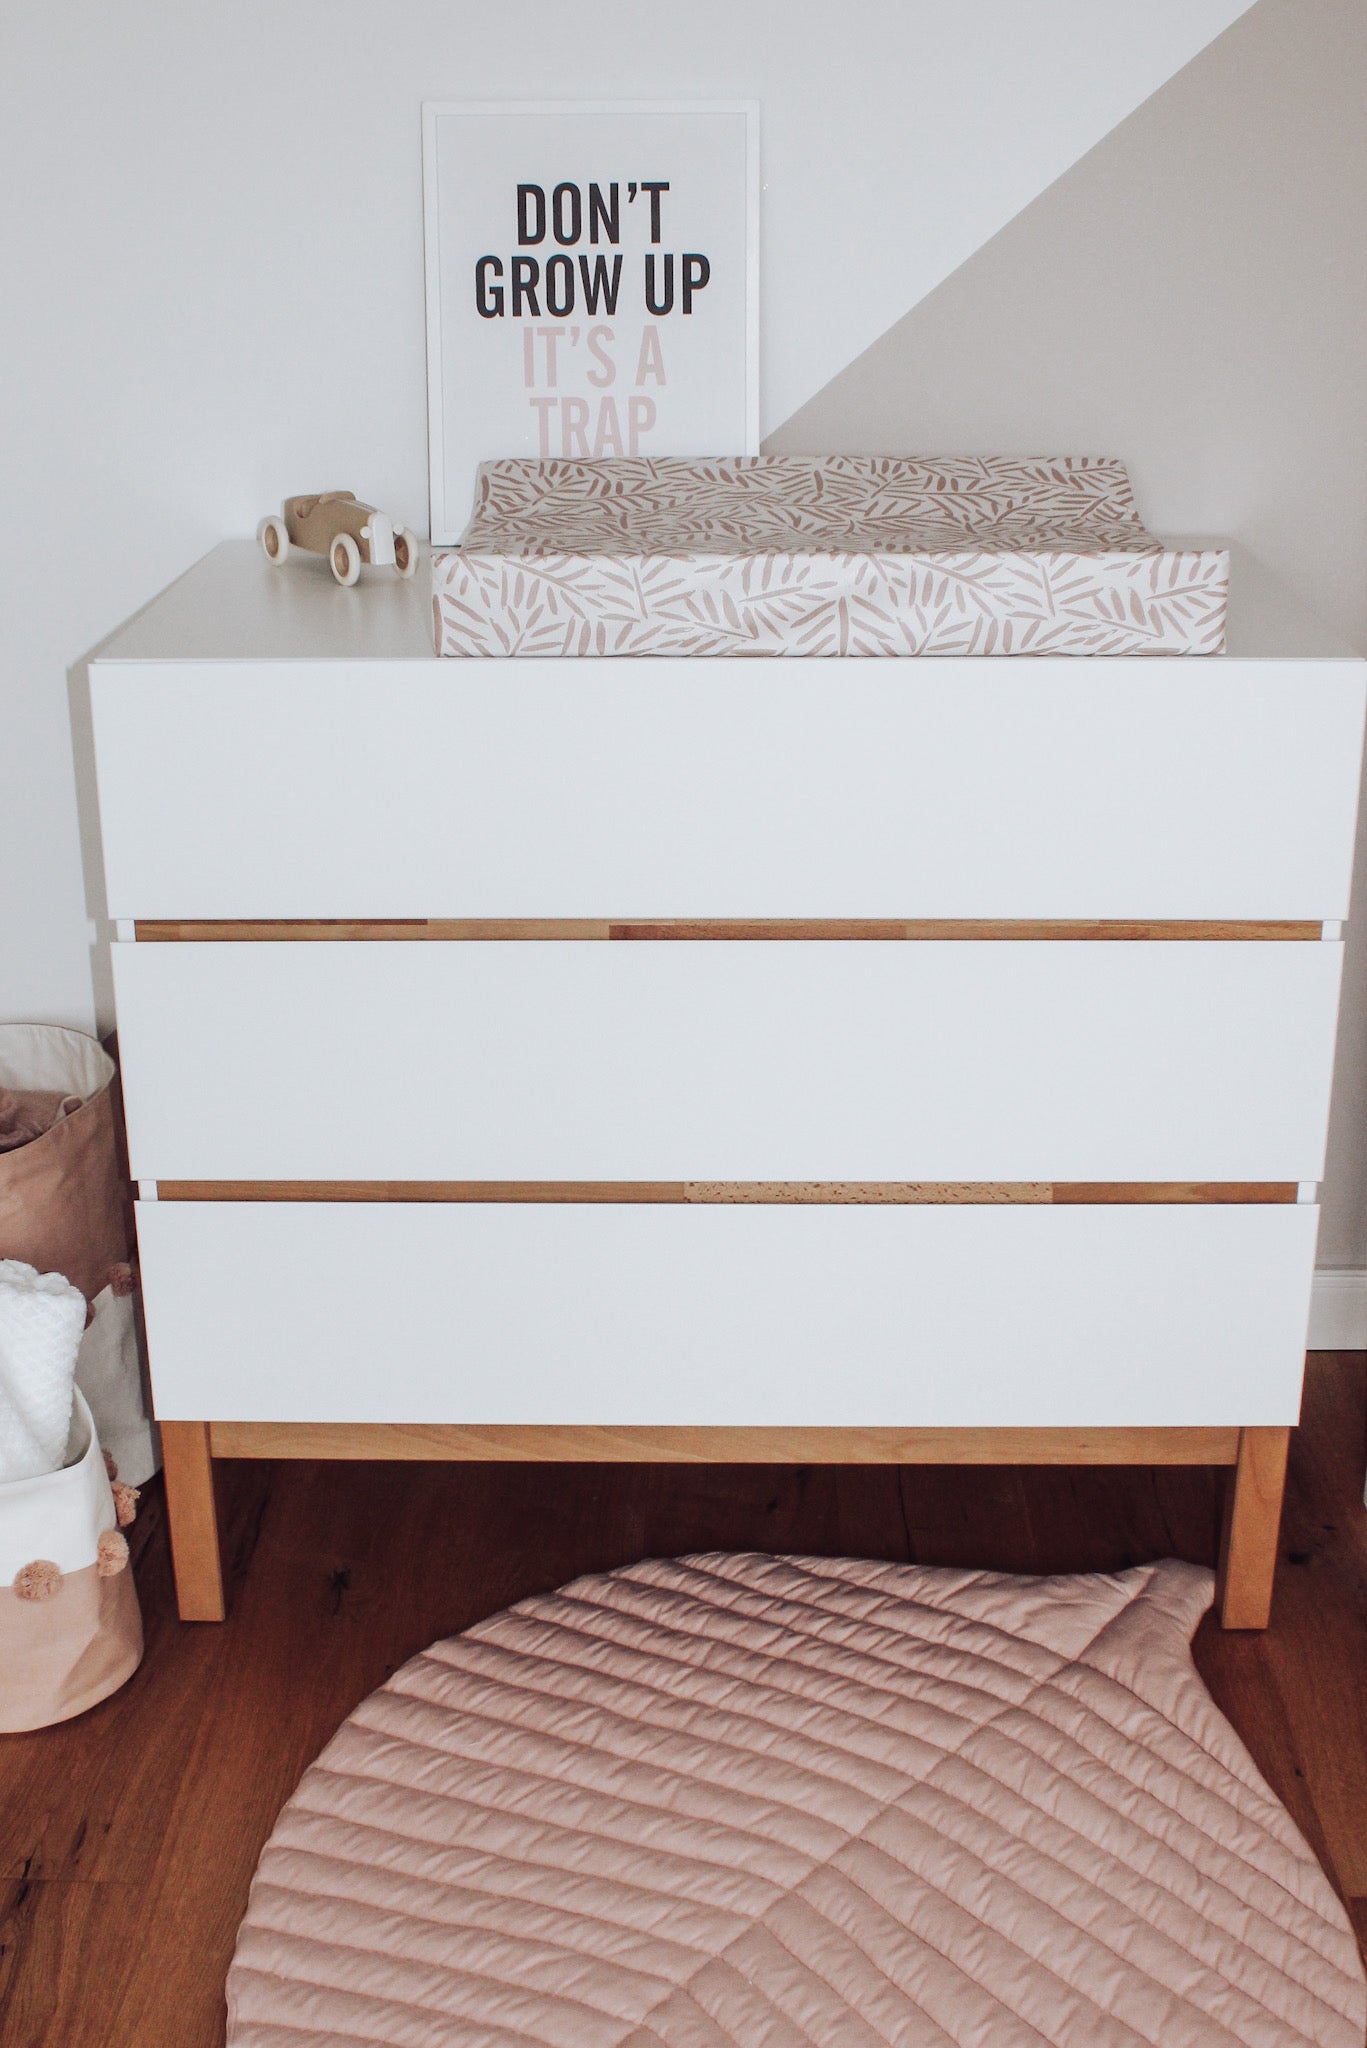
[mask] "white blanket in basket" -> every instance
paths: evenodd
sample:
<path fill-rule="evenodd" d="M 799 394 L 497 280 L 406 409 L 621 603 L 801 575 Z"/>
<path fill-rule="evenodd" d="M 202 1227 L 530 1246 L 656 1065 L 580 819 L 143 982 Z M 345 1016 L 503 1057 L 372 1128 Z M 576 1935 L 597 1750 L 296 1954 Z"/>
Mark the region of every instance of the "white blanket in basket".
<path fill-rule="evenodd" d="M 0 1483 L 36 1477 L 60 1469 L 65 1461 L 72 1420 L 75 1365 L 86 1318 L 86 1298 L 58 1274 L 40 1274 L 31 1266 L 15 1260 L 0 1260 Z"/>

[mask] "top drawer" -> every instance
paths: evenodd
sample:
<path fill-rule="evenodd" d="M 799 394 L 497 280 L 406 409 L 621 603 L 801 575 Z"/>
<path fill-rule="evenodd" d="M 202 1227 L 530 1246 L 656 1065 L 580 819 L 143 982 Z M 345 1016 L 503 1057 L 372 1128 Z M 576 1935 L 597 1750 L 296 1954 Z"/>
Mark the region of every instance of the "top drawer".
<path fill-rule="evenodd" d="M 1165 660 L 782 661 L 97 661 L 90 670 L 109 914 L 132 919 L 803 917 L 1330 919 L 1346 916 L 1362 734 L 1363 666 L 1353 661 Z"/>

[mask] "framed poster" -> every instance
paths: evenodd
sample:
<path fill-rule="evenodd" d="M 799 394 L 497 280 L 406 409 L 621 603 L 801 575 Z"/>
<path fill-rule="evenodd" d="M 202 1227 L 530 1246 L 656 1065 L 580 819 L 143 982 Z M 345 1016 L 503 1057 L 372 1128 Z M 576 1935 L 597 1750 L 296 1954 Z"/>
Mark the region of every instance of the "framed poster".
<path fill-rule="evenodd" d="M 469 518 L 477 463 L 500 457 L 741 454 L 758 450 L 758 109 L 754 102 L 729 103 L 432 103 L 423 108 L 431 527 L 435 545 L 455 541 Z"/>

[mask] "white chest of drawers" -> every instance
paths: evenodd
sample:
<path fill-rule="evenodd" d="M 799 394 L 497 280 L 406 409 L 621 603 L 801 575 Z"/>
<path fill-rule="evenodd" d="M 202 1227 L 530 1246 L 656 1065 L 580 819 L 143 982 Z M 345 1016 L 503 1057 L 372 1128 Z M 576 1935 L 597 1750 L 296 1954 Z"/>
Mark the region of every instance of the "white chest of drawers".
<path fill-rule="evenodd" d="M 183 1612 L 221 1614 L 211 1458 L 251 1454 L 1191 1461 L 1233 1464 L 1224 1618 L 1265 1620 L 1287 1429 L 1298 1408 L 1362 742 L 1364 672 L 1238 564 L 1228 657 L 1108 660 L 437 662 L 420 591 L 378 582 L 344 592 L 313 562 L 272 572 L 245 542 L 217 550 L 98 652 L 90 677 L 108 902 L 155 1403 L 163 1425 Z"/>

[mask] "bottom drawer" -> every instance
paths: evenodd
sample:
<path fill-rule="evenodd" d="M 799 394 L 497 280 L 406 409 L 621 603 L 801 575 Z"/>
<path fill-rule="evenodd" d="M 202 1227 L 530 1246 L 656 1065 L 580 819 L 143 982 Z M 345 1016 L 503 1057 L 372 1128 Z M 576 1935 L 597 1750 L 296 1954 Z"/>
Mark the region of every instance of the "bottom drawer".
<path fill-rule="evenodd" d="M 156 1413 L 162 1419 L 336 1422 L 940 1426 L 1283 1425 L 1297 1420 L 1317 1215 L 1313 1206 L 943 1207 L 269 1203 L 140 1203 L 138 1223 Z"/>

